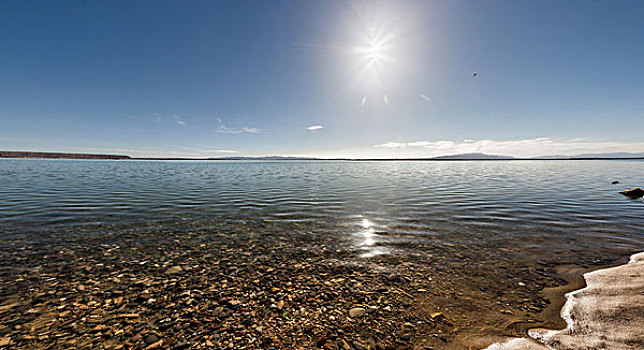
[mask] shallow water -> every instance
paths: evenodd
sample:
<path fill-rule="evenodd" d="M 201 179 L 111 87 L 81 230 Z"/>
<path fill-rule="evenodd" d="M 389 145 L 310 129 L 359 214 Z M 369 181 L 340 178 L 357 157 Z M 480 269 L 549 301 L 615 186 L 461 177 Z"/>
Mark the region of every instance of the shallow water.
<path fill-rule="evenodd" d="M 236 294 L 248 289 L 244 281 L 257 278 L 297 285 L 299 292 L 313 295 L 297 307 L 327 312 L 291 320 L 295 325 L 312 321 L 336 337 L 347 322 L 347 309 L 358 304 L 375 310 L 350 337 L 372 334 L 376 341 L 444 349 L 483 348 L 499 336 L 523 336 L 530 327 L 558 327 L 562 321 L 555 317 L 543 290 L 565 284 L 555 269 L 573 264 L 577 271 L 626 261 L 631 254 L 644 250 L 642 199 L 633 200 L 620 195 L 618 190 L 643 185 L 644 161 L 350 162 L 246 162 L 206 161 L 196 162 L 32 160 L 0 160 L 0 263 L 7 268 L 0 272 L 0 304 L 22 304 L 4 317 L 12 324 L 48 320 L 43 316 L 23 316 L 33 305 L 23 291 L 56 290 L 49 302 L 53 309 L 63 299 L 82 296 L 68 289 L 80 281 L 104 281 L 124 273 L 140 279 L 156 278 L 166 284 L 163 272 L 167 264 L 204 265 L 204 276 L 188 274 L 182 278 L 201 278 L 195 288 L 213 287 L 209 300 L 221 300 L 220 278 L 233 278 Z M 317 337 L 300 334 L 291 340 L 295 344 L 315 344 Z M 87 261 L 104 261 L 111 269 L 85 270 Z M 169 309 L 157 314 L 148 309 L 136 311 L 163 318 L 178 310 Z M 251 320 L 271 326 L 272 317 Z M 317 297 L 322 292 L 333 295 L 332 299 Z M 286 336 L 282 328 L 275 328 L 279 337 Z M 34 343 L 26 342 L 24 348 L 34 348 Z M 222 258 L 231 265 L 218 265 Z M 227 322 L 242 322 L 233 316 Z M 157 261 L 149 269 L 146 261 Z M 101 288 L 121 288 L 120 284 Z"/>
<path fill-rule="evenodd" d="M 644 161 L 500 161 L 478 162 L 214 162 L 93 161 L 59 160 L 1 160 L 0 165 L 0 228 L 4 235 L 30 233 L 40 235 L 63 235 L 67 232 L 91 234 L 117 230 L 134 234 L 156 229 L 199 231 L 211 229 L 231 229 L 274 223 L 291 230 L 338 236 L 343 248 L 355 251 L 357 258 L 386 253 L 405 254 L 405 243 L 415 241 L 496 247 L 500 244 L 526 249 L 527 254 L 560 253 L 608 248 L 635 252 L 644 246 L 642 201 L 626 199 L 616 191 L 643 184 Z M 613 180 L 620 180 L 620 185 L 610 185 Z"/>

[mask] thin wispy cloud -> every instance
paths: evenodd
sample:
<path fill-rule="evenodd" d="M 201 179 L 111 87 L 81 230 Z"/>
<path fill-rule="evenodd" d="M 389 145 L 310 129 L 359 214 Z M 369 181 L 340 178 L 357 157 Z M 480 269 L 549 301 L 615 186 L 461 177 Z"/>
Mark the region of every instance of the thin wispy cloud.
<path fill-rule="evenodd" d="M 187 122 L 181 119 L 180 116 L 176 115 L 174 117 L 175 121 L 178 125 L 183 126 L 187 125 Z"/>
<path fill-rule="evenodd" d="M 263 131 L 262 129 L 251 127 L 227 127 L 219 117 L 217 120 L 218 121 L 218 125 L 215 131 L 219 133 L 230 134 L 234 134 L 251 133 L 253 134 L 258 133 L 262 133 Z"/>
<path fill-rule="evenodd" d="M 533 139 L 500 141 L 492 140 L 464 140 L 460 142 L 442 140 L 436 141 L 395 142 L 389 142 L 382 144 L 375 145 L 375 147 L 395 148 L 420 147 L 434 149 L 460 149 L 464 148 L 469 149 L 480 146 L 497 147 L 504 147 L 522 145 L 536 145 L 551 144 L 554 142 L 549 138 L 537 138 Z M 568 141 L 560 141 L 567 143 L 577 140 L 570 140 Z"/>
<path fill-rule="evenodd" d="M 228 154 L 237 154 L 240 152 L 235 150 L 220 149 L 216 149 L 214 150 L 200 150 L 200 152 L 207 153 L 211 153 Z"/>
<path fill-rule="evenodd" d="M 229 128 L 224 125 L 219 125 L 217 129 L 216 128 L 216 132 L 220 133 L 229 134 L 239 134 L 243 132 L 241 129 L 239 129 Z"/>
<path fill-rule="evenodd" d="M 644 142 L 627 142 L 599 141 L 587 139 L 554 139 L 545 137 L 530 139 L 504 140 L 474 140 L 452 141 L 448 140 L 426 141 L 398 142 L 391 141 L 381 144 L 374 145 L 374 147 L 391 150 L 403 154 L 418 156 L 434 156 L 454 154 L 484 152 L 482 153 L 508 155 L 520 157 L 534 157 L 550 155 L 575 155 L 589 153 L 634 152 L 642 152 L 644 148 Z"/>
<path fill-rule="evenodd" d="M 323 129 L 323 126 L 321 125 L 313 125 L 306 128 L 306 129 L 310 131 L 315 132 L 318 130 Z"/>

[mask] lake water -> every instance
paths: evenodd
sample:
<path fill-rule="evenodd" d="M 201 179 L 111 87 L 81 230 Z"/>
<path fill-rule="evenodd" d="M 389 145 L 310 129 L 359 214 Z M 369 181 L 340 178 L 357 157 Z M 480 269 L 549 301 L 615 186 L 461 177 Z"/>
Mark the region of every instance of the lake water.
<path fill-rule="evenodd" d="M 424 241 L 462 246 L 519 248 L 529 255 L 582 253 L 586 250 L 635 251 L 644 248 L 642 229 L 644 205 L 641 200 L 630 200 L 617 193 L 621 189 L 644 185 L 644 161 L 521 161 L 443 162 L 206 162 L 100 161 L 50 160 L 1 160 L 0 168 L 0 227 L 3 235 L 31 234 L 42 237 L 70 233 L 94 234 L 113 231 L 141 234 L 158 229 L 205 232 L 211 229 L 236 231 L 241 227 L 261 230 L 274 224 L 294 232 L 312 232 L 337 237 L 341 248 L 355 251 L 356 259 L 382 254 L 404 254 L 407 241 Z"/>
<path fill-rule="evenodd" d="M 542 290 L 565 284 L 557 270 L 561 267 L 580 272 L 590 267 L 624 262 L 631 254 L 644 250 L 644 202 L 623 197 L 618 190 L 644 185 L 644 161 L 307 162 L 155 161 L 4 160 L 0 161 L 0 266 L 0 307 L 11 308 L 0 321 L 13 327 L 13 339 L 26 348 L 61 345 L 55 339 L 71 339 L 90 344 L 100 341 L 86 334 L 96 326 L 80 324 L 55 337 L 24 337 L 27 330 L 47 324 L 53 329 L 66 324 L 59 310 L 72 307 L 74 316 L 89 307 L 113 328 L 126 327 L 125 333 L 104 338 L 117 345 L 135 336 L 129 325 L 171 338 L 175 328 L 162 327 L 151 320 L 190 320 L 194 315 L 191 306 L 179 306 L 185 293 L 204 295 L 197 304 L 211 316 L 218 306 L 230 311 L 215 317 L 218 332 L 213 340 L 240 337 L 264 344 L 290 344 L 307 347 L 319 346 L 321 340 L 342 345 L 342 338 L 361 343 L 380 343 L 399 348 L 424 346 L 437 349 L 482 348 L 497 336 L 522 336 L 530 326 L 558 327 L 556 303 L 547 309 L 550 298 Z M 361 321 L 350 318 L 347 310 L 357 305 L 371 310 Z M 119 314 L 126 311 L 146 317 L 119 323 Z M 183 266 L 184 274 L 168 276 L 169 266 Z M 197 332 L 181 335 L 186 342 L 201 341 Z M 142 305 L 139 293 L 157 294 Z M 257 325 L 250 328 L 234 328 L 241 323 Z M 309 331 L 297 330 L 303 324 L 311 324 Z M 256 329 L 273 329 L 268 336 Z"/>

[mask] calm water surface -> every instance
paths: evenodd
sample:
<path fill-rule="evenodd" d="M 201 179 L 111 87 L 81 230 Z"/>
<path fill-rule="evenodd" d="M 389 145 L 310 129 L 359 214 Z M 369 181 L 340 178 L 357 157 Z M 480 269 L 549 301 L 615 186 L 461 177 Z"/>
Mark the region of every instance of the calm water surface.
<path fill-rule="evenodd" d="M 644 161 L 500 161 L 478 162 L 227 162 L 80 161 L 72 160 L 0 160 L 0 234 L 5 236 L 28 235 L 35 237 L 54 237 L 58 235 L 115 232 L 138 234 L 160 230 L 206 232 L 210 230 L 251 231 L 269 236 L 277 228 L 297 234 L 315 233 L 337 237 L 338 248 L 354 251 L 356 259 L 366 259 L 381 254 L 423 254 L 410 248 L 410 242 L 488 249 L 491 256 L 501 247 L 525 252 L 526 257 L 558 256 L 572 252 L 583 255 L 587 251 L 605 251 L 607 255 L 626 253 L 644 249 L 644 236 L 642 232 L 644 205 L 641 200 L 630 200 L 618 194 L 617 190 L 644 185 Z M 610 185 L 617 179 L 621 184 Z"/>

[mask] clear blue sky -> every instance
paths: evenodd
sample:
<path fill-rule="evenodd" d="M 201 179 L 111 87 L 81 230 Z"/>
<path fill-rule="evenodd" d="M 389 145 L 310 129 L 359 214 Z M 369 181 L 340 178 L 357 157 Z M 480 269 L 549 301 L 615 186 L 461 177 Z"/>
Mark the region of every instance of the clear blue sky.
<path fill-rule="evenodd" d="M 475 151 L 515 155 L 566 154 L 617 151 L 644 152 L 644 1 L 466 1 L 404 2 L 294 1 L 0 1 L 0 149 L 15 150 L 102 152 L 168 156 L 287 155 L 397 157 L 435 155 Z"/>

